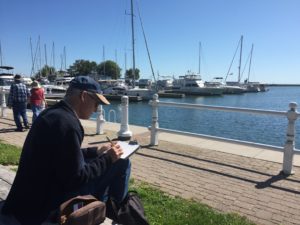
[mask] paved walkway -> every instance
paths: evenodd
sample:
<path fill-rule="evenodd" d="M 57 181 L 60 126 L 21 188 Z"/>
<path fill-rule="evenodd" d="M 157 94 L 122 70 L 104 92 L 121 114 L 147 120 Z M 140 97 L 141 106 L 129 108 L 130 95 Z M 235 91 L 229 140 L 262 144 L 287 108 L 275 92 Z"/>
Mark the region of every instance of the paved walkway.
<path fill-rule="evenodd" d="M 149 146 L 150 134 L 145 127 L 129 126 L 135 137 L 143 147 L 131 157 L 132 163 L 132 178 L 147 182 L 172 195 L 177 195 L 187 199 L 192 199 L 206 204 L 222 212 L 235 212 L 246 217 L 257 224 L 266 225 L 276 224 L 289 225 L 300 224 L 300 155 L 295 155 L 294 175 L 288 177 L 280 174 L 282 158 L 282 153 L 260 148 L 256 148 L 248 146 L 209 140 L 202 138 L 194 138 L 186 136 L 162 133 L 159 136 L 159 146 Z M 105 135 L 100 135 L 95 135 L 95 122 L 87 121 L 82 121 L 86 132 L 84 145 L 91 145 L 100 144 L 105 141 L 105 136 L 115 137 L 117 132 L 120 128 L 120 124 L 109 123 L 105 124 Z M 7 119 L 0 118 L 0 140 L 17 145 L 22 146 L 27 132 L 13 132 L 14 123 L 9 114 Z M 10 172 L 2 174 L 0 190 L 0 198 L 6 198 L 4 185 L 9 185 L 13 179 L 5 177 Z M 0 167 L 0 171 L 4 169 Z"/>

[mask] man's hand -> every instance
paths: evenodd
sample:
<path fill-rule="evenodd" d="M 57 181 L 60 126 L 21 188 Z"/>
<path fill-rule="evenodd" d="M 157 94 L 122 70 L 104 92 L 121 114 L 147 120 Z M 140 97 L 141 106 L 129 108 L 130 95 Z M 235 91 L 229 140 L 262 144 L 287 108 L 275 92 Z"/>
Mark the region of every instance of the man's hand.
<path fill-rule="evenodd" d="M 113 163 L 117 161 L 121 156 L 123 153 L 123 149 L 119 146 L 121 145 L 115 144 L 114 145 L 113 144 L 109 150 L 107 150 L 107 154 L 109 154 L 112 159 L 112 161 Z"/>
<path fill-rule="evenodd" d="M 109 144 L 105 144 L 107 145 L 103 145 L 100 147 L 98 147 L 97 151 L 97 155 L 100 155 L 108 151 L 111 147 L 111 145 Z"/>

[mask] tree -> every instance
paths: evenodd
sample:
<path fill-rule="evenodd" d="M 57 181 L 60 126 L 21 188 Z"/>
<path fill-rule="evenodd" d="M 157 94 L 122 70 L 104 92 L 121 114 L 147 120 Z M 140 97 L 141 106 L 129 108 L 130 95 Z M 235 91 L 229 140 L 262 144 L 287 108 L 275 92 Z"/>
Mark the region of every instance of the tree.
<path fill-rule="evenodd" d="M 93 61 L 91 61 L 80 59 L 81 60 L 77 60 L 69 67 L 68 72 L 72 75 L 76 75 L 74 76 L 81 75 L 88 75 L 92 73 L 96 72 L 97 67 L 97 63 Z"/>
<path fill-rule="evenodd" d="M 117 79 L 121 77 L 121 69 L 116 62 L 109 60 L 108 60 L 101 63 L 97 66 L 97 70 L 98 74 L 111 77 L 113 79 Z"/>
<path fill-rule="evenodd" d="M 128 70 L 127 69 L 125 75 L 125 79 L 133 79 L 138 80 L 140 77 L 139 72 L 140 74 L 140 70 L 137 68 L 135 68 L 135 73 L 133 76 L 133 70 L 132 68 Z"/>
<path fill-rule="evenodd" d="M 45 77 L 49 77 L 47 76 L 52 75 L 56 73 L 55 68 L 53 67 L 51 67 L 47 65 L 44 66 L 44 67 L 35 74 L 35 78 Z"/>

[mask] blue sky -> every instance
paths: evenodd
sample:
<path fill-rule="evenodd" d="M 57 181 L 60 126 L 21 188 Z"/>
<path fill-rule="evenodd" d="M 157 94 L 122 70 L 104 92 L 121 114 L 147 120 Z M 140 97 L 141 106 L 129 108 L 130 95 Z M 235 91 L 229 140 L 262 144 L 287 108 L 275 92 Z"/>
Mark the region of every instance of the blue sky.
<path fill-rule="evenodd" d="M 210 80 L 214 77 L 219 76 L 225 77 L 241 36 L 244 36 L 242 64 L 242 70 L 250 53 L 252 43 L 254 44 L 250 80 L 271 83 L 300 83 L 300 0 L 159 0 L 134 0 L 135 14 L 136 67 L 140 69 L 142 78 L 151 78 L 152 75 L 137 11 L 138 5 L 142 19 L 155 74 L 166 76 L 176 76 L 183 75 L 189 70 L 198 73 L 199 63 L 199 42 L 201 42 L 201 75 L 204 80 Z M 55 66 L 58 71 L 61 67 L 64 46 L 66 50 L 66 64 L 67 68 L 78 59 L 92 60 L 100 63 L 103 59 L 117 61 L 124 73 L 124 69 L 132 67 L 132 55 L 130 21 L 130 17 L 124 13 L 130 11 L 130 0 L 28 0 L 24 1 L 8 0 L 0 0 L 0 36 L 3 64 L 16 67 L 14 72 L 30 76 L 32 64 L 30 42 L 31 37 L 33 49 L 35 52 L 39 35 L 41 46 L 41 64 L 45 64 L 45 54 L 44 49 L 46 45 L 48 65 L 50 61 L 53 41 L 55 46 Z M 229 76 L 228 80 L 237 80 L 238 72 L 238 55 L 234 61 L 231 71 L 233 75 Z M 243 75 L 244 80 L 248 75 L 248 66 Z"/>

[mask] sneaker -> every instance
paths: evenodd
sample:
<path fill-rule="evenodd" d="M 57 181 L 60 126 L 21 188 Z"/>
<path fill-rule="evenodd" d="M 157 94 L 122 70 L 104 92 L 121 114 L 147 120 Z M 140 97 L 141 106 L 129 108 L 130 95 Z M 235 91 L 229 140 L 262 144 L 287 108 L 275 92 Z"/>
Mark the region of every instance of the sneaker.
<path fill-rule="evenodd" d="M 26 124 L 25 129 L 30 129 L 30 127 L 31 126 L 27 125 Z"/>

